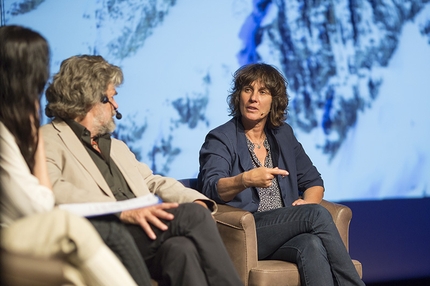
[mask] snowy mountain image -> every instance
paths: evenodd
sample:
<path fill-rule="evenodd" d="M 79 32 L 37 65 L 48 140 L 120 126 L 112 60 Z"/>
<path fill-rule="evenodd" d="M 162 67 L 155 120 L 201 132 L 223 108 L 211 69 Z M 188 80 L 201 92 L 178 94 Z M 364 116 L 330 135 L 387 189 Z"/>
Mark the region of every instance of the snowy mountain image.
<path fill-rule="evenodd" d="M 325 198 L 334 201 L 393 198 L 416 198 L 430 195 L 430 65 L 430 0 L 323 0 L 319 1 L 295 0 L 76 0 L 2 0 L 1 25 L 17 24 L 32 28 L 46 37 L 51 47 L 51 74 L 56 73 L 62 60 L 76 54 L 99 54 L 123 69 L 125 80 L 116 97 L 123 118 L 118 122 L 114 136 L 126 141 L 139 160 L 149 165 L 156 173 L 180 179 L 197 176 L 198 170 L 198 152 L 208 131 L 229 120 L 226 100 L 234 71 L 245 63 L 264 62 L 275 66 L 287 77 L 290 99 L 287 120 L 323 177 L 326 189 Z"/>

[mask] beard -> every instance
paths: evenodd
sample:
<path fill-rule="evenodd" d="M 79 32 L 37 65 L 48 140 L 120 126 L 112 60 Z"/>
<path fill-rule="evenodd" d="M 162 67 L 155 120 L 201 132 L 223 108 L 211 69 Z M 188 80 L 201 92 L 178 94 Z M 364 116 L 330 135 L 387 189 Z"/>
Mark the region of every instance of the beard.
<path fill-rule="evenodd" d="M 115 130 L 116 126 L 113 116 L 115 115 L 115 111 L 109 112 L 105 109 L 103 105 L 101 105 L 97 110 L 96 116 L 94 118 L 93 126 L 95 126 L 94 131 L 95 132 L 94 136 L 97 136 L 102 135 L 107 133 L 111 133 Z"/>

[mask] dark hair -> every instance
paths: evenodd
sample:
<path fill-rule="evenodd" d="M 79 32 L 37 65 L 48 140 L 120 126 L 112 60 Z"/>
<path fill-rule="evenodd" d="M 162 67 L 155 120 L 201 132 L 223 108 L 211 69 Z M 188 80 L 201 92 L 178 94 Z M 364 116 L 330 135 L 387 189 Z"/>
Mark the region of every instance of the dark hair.
<path fill-rule="evenodd" d="M 46 91 L 46 98 L 48 102 L 45 112 L 50 117 L 58 117 L 64 119 L 68 119 L 83 118 L 95 104 L 100 102 L 110 83 L 116 86 L 120 85 L 123 80 L 123 74 L 120 68 L 107 62 L 103 57 L 91 55 L 72 56 L 62 62 L 58 73 L 54 76 L 53 81 L 48 87 Z"/>
<path fill-rule="evenodd" d="M 25 160 L 31 171 L 33 171 L 38 140 L 38 129 L 40 124 L 39 103 L 42 92 L 49 77 L 49 46 L 45 38 L 38 33 L 27 28 L 12 25 L 0 27 L 0 120 L 12 134 Z"/>
<path fill-rule="evenodd" d="M 240 94 L 243 88 L 250 85 L 255 81 L 261 81 L 269 91 L 272 97 L 272 102 L 267 123 L 270 128 L 278 127 L 285 123 L 286 117 L 286 109 L 288 105 L 288 96 L 287 89 L 288 83 L 282 74 L 274 67 L 270 65 L 262 63 L 256 63 L 243 66 L 234 73 L 233 78 L 232 88 L 227 98 L 229 106 L 230 114 L 235 117 L 240 116 Z"/>

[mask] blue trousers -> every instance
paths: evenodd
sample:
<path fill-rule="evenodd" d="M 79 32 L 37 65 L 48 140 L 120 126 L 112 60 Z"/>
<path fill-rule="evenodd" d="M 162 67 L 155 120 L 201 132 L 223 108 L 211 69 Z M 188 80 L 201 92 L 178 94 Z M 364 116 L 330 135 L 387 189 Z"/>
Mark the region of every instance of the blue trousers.
<path fill-rule="evenodd" d="M 344 245 L 330 214 L 325 208 L 317 204 L 310 204 L 298 206 L 291 206 L 263 212 L 254 213 L 257 231 L 258 255 L 260 260 L 276 259 L 296 263 L 299 270 L 302 285 L 322 285 L 326 286 L 335 285 L 365 285 L 361 280 Z"/>

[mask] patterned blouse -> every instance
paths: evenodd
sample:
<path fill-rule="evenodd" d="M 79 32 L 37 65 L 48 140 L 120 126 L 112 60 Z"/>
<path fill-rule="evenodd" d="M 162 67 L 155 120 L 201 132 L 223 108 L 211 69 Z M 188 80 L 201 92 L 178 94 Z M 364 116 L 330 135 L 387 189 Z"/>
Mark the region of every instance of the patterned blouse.
<path fill-rule="evenodd" d="M 279 185 L 276 177 L 272 179 L 272 185 L 267 188 L 261 188 L 257 187 L 258 195 L 259 193 L 260 201 L 259 206 L 257 210 L 258 212 L 270 210 L 279 208 L 283 207 L 283 204 L 279 188 Z M 256 155 L 254 151 L 254 144 L 246 137 L 248 147 L 251 157 L 254 169 L 262 166 Z M 269 168 L 273 168 L 273 163 L 272 159 L 270 146 L 266 137 L 263 144 L 267 151 L 267 155 L 264 163 L 264 167 Z"/>

